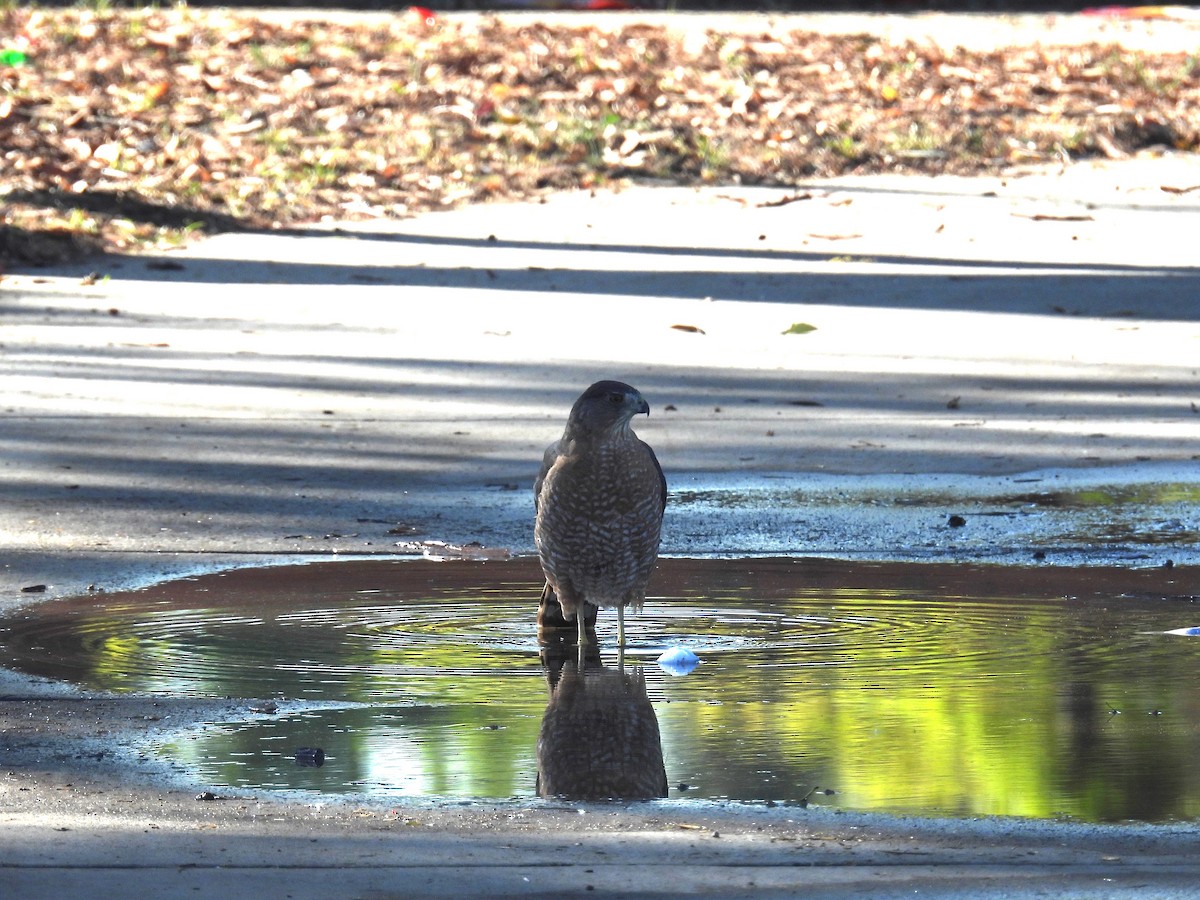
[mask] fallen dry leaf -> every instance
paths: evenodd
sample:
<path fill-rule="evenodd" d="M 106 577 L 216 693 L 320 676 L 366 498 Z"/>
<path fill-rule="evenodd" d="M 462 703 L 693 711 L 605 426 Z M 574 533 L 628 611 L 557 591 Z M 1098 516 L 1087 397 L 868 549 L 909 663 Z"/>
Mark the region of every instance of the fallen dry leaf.
<path fill-rule="evenodd" d="M 1086 214 L 1033 214 L 1011 213 L 1015 217 L 1029 219 L 1033 221 L 1046 221 L 1077 222 L 1094 221 L 1094 217 Z"/>
<path fill-rule="evenodd" d="M 793 203 L 811 199 L 815 196 L 812 192 L 801 192 L 770 201 L 764 201 L 756 204 L 756 208 L 770 208 L 781 207 Z"/>

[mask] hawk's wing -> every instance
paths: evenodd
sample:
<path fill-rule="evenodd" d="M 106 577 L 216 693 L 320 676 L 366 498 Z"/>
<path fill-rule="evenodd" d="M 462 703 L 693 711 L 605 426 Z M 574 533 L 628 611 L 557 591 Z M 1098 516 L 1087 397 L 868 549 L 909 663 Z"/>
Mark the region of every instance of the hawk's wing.
<path fill-rule="evenodd" d="M 642 446 L 650 456 L 653 461 L 659 477 L 661 493 L 661 509 L 665 510 L 667 499 L 667 483 L 661 466 L 652 448 L 646 442 L 641 441 Z M 543 476 L 545 471 L 544 467 Z"/>
<path fill-rule="evenodd" d="M 542 465 L 534 485 L 534 491 L 535 513 L 538 506 L 538 498 L 540 497 L 541 489 L 547 474 L 558 458 L 559 454 L 559 442 L 556 441 L 547 447 L 544 453 Z"/>

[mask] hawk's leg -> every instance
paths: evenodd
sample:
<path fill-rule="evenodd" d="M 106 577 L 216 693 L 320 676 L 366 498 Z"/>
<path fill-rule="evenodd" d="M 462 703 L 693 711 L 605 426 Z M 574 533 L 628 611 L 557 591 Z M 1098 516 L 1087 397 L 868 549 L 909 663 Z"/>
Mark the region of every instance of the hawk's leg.
<path fill-rule="evenodd" d="M 540 598 L 537 620 L 539 634 L 545 633 L 546 637 L 557 637 L 552 633 L 558 629 L 566 632 L 565 637 L 576 630 L 577 626 L 573 621 L 567 620 L 563 613 L 557 595 L 548 582 L 544 585 Z M 585 623 L 589 627 L 594 629 L 598 611 L 597 607 L 586 604 L 581 604 L 584 608 Z"/>
<path fill-rule="evenodd" d="M 578 645 L 582 650 L 588 643 L 586 630 L 587 626 L 586 618 L 586 607 L 582 602 L 576 612 L 577 636 Z"/>

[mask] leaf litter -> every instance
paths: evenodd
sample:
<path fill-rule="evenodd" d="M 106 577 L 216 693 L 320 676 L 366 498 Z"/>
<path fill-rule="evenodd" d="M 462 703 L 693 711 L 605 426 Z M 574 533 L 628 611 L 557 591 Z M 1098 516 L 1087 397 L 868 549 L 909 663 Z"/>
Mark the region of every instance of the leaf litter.
<path fill-rule="evenodd" d="M 396 218 L 470 202 L 534 197 L 560 189 L 616 188 L 634 181 L 793 186 L 800 180 L 853 172 L 996 173 L 1021 165 L 1084 157 L 1127 155 L 1154 148 L 1200 149 L 1200 58 L 1183 54 L 1149 54 L 1110 46 L 1028 47 L 982 52 L 879 39 L 776 30 L 679 32 L 657 25 L 513 21 L 485 15 L 446 19 L 411 13 L 359 19 L 268 21 L 248 12 L 199 9 L 26 9 L 0 9 L 0 39 L 19 48 L 0 69 L 0 263 L 46 264 L 97 250 L 125 252 L 178 245 L 196 234 L 238 229 L 279 229 L 326 221 Z"/>

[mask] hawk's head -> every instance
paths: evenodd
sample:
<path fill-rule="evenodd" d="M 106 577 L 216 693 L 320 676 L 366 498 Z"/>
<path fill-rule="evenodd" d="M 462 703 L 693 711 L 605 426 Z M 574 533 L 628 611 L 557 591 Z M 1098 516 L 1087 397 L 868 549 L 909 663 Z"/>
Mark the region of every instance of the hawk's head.
<path fill-rule="evenodd" d="M 630 385 L 615 381 L 600 381 L 590 386 L 577 400 L 571 410 L 568 425 L 578 427 L 588 431 L 622 430 L 628 428 L 632 417 L 637 414 L 649 414 L 649 405 L 639 392 Z"/>

